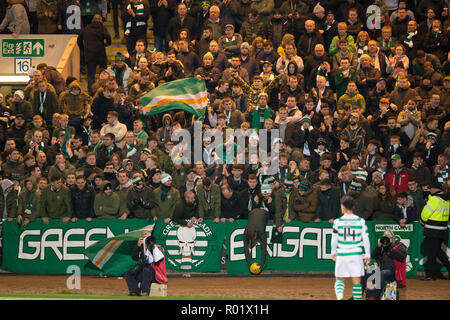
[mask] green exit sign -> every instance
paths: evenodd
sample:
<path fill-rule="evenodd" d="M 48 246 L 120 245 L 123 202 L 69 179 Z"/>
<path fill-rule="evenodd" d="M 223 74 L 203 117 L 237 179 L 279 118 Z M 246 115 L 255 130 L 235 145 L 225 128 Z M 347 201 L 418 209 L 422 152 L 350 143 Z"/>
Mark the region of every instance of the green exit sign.
<path fill-rule="evenodd" d="M 45 52 L 44 51 L 44 39 L 2 39 L 2 57 L 43 57 Z"/>

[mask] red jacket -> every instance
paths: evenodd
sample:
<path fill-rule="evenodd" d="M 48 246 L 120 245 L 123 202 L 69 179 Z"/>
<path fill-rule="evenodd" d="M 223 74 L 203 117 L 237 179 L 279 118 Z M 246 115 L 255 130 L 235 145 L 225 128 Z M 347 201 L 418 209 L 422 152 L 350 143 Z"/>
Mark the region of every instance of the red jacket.
<path fill-rule="evenodd" d="M 407 170 L 403 166 L 402 168 L 395 170 L 397 169 L 392 169 L 387 175 L 385 179 L 385 181 L 389 187 L 390 191 L 395 191 L 396 193 L 403 192 L 408 192 L 408 182 L 410 175 Z"/>

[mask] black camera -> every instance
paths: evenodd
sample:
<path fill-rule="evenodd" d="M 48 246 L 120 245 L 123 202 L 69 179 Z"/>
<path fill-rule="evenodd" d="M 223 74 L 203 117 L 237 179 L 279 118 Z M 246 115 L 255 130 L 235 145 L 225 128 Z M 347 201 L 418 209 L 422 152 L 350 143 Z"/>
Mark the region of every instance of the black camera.
<path fill-rule="evenodd" d="M 390 239 L 388 237 L 384 236 L 380 238 L 380 243 L 383 248 L 387 248 L 390 244 Z"/>

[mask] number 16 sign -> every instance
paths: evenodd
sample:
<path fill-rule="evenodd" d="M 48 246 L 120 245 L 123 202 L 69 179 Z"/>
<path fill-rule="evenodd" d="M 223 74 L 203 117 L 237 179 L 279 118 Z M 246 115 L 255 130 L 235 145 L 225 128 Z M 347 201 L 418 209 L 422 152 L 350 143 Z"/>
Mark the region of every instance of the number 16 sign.
<path fill-rule="evenodd" d="M 32 67 L 32 65 L 31 58 L 15 58 L 15 62 L 14 73 L 17 74 L 28 74 L 28 73 Z"/>

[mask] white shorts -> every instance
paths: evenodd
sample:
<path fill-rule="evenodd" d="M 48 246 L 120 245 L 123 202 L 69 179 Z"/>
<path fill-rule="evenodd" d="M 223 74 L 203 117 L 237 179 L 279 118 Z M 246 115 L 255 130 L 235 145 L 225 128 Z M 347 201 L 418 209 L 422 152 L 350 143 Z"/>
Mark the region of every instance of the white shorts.
<path fill-rule="evenodd" d="M 364 275 L 364 268 L 363 255 L 354 255 L 350 256 L 337 256 L 336 258 L 335 273 L 335 277 L 339 278 L 360 277 Z"/>

